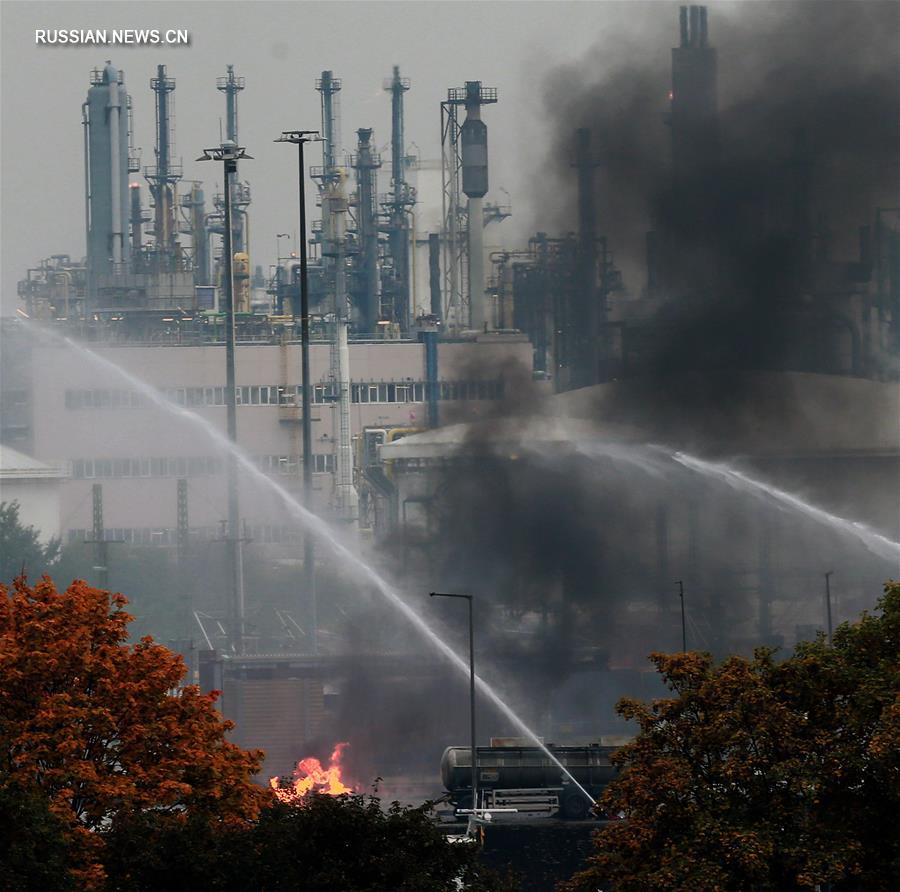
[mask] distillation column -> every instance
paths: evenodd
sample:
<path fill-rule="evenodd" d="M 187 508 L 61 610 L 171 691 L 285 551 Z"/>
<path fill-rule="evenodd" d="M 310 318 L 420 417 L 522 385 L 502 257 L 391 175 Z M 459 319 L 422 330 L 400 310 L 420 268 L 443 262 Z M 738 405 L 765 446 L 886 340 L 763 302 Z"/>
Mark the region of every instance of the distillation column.
<path fill-rule="evenodd" d="M 348 338 L 349 306 L 346 277 L 346 227 L 347 201 L 344 183 L 345 171 L 336 164 L 339 141 L 339 118 L 336 95 L 341 90 L 341 81 L 333 77 L 333 71 L 323 71 L 315 86 L 321 95 L 323 150 L 323 167 L 319 177 L 322 200 L 323 259 L 332 275 L 333 288 L 331 358 L 330 367 L 336 416 L 335 495 L 335 509 L 339 518 L 350 525 L 358 519 L 358 501 L 353 479 L 353 463 L 350 415 L 350 372 Z"/>
<path fill-rule="evenodd" d="M 125 225 L 130 215 L 127 96 L 123 74 L 108 61 L 103 69 L 92 71 L 90 88 L 83 108 L 85 131 L 86 210 L 88 271 L 92 281 L 101 276 L 124 272 L 123 264 L 129 262 L 131 245 L 125 236 Z"/>
<path fill-rule="evenodd" d="M 362 128 L 357 131 L 358 138 L 357 153 L 354 166 L 357 174 L 358 198 L 357 210 L 361 268 L 359 293 L 360 331 L 367 333 L 375 332 L 380 312 L 380 274 L 378 262 L 378 248 L 376 172 L 381 163 L 378 155 L 372 151 L 371 139 L 373 130 Z"/>
<path fill-rule="evenodd" d="M 245 89 L 245 78 L 235 76 L 233 64 L 227 64 L 226 69 L 226 76 L 217 78 L 217 89 L 226 95 L 226 139 L 237 146 L 239 142 L 238 133 L 238 109 L 237 94 Z M 235 213 L 234 236 L 234 254 L 242 254 L 248 252 L 248 222 L 246 209 L 250 202 L 250 193 L 248 184 L 240 182 L 236 172 L 232 192 L 232 205 Z"/>
<path fill-rule="evenodd" d="M 496 90 L 483 89 L 480 81 L 467 81 L 465 87 L 465 97 L 466 119 L 460 130 L 462 177 L 462 190 L 468 198 L 468 260 L 469 282 L 470 327 L 481 332 L 486 326 L 483 230 L 484 231 L 483 198 L 488 190 L 488 160 L 487 127 L 481 119 L 481 105 L 496 101 Z"/>
<path fill-rule="evenodd" d="M 410 234 L 407 210 L 414 202 L 413 192 L 405 180 L 404 94 L 410 87 L 409 79 L 400 77 L 399 66 L 394 66 L 392 79 L 385 83 L 385 89 L 391 93 L 392 127 L 392 186 L 390 202 L 389 249 L 393 264 L 393 321 L 399 324 L 403 333 L 408 332 L 410 321 Z"/>
<path fill-rule="evenodd" d="M 151 89 L 156 93 L 156 167 L 145 168 L 145 177 L 148 181 L 154 204 L 154 228 L 156 259 L 159 271 L 173 272 L 179 263 L 174 207 L 174 188 L 181 176 L 180 165 L 173 164 L 171 158 L 173 148 L 170 115 L 170 95 L 175 89 L 175 80 L 166 76 L 166 65 L 158 65 L 156 77 L 151 79 Z"/>
<path fill-rule="evenodd" d="M 331 350 L 331 367 L 337 416 L 335 476 L 335 507 L 339 519 L 349 524 L 357 520 L 358 500 L 353 478 L 353 462 L 350 415 L 350 370 L 348 341 L 349 305 L 346 283 L 345 249 L 347 202 L 342 175 L 339 171 L 328 185 L 322 203 L 323 214 L 331 220 L 330 232 L 331 242 L 325 248 L 334 261 L 333 336 Z"/>

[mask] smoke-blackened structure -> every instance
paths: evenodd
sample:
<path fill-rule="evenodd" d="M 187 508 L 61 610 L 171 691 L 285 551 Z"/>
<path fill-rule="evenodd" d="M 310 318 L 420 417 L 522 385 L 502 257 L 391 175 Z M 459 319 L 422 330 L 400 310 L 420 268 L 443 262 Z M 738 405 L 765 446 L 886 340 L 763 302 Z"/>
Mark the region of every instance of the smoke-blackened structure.
<path fill-rule="evenodd" d="M 571 161 L 575 128 L 592 132 L 599 227 L 616 265 L 623 270 L 628 293 L 603 292 L 610 310 L 607 361 L 591 371 L 594 380 L 683 369 L 760 368 L 801 370 L 884 378 L 897 371 L 889 356 L 898 336 L 897 272 L 890 258 L 896 251 L 896 229 L 878 209 L 897 207 L 900 122 L 898 110 L 900 7 L 892 3 L 760 3 L 682 8 L 679 20 L 672 5 L 659 8 L 660 32 L 643 34 L 640 47 L 612 33 L 589 59 L 550 78 L 545 104 L 558 140 L 550 156 L 554 177 L 558 226 L 566 228 L 577 225 Z M 664 44 L 676 44 L 667 59 Z"/>

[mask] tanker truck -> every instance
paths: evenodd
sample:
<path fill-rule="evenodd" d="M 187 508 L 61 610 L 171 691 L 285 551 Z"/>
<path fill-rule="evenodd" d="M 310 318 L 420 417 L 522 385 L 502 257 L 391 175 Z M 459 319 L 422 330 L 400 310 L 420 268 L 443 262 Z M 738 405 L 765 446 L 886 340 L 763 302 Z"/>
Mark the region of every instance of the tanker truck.
<path fill-rule="evenodd" d="M 584 795 L 565 773 L 536 745 L 495 745 L 500 741 L 492 740 L 492 746 L 477 748 L 477 782 L 479 790 L 478 808 L 516 808 L 521 815 L 556 817 L 572 820 L 582 820 L 589 817 L 591 806 Z M 550 744 L 547 748 L 595 800 L 619 771 L 608 758 L 619 748 L 620 743 L 606 745 L 602 742 L 580 746 L 557 746 Z M 441 762 L 441 777 L 449 799 L 458 810 L 472 808 L 471 748 L 463 746 L 452 746 L 445 749 Z"/>

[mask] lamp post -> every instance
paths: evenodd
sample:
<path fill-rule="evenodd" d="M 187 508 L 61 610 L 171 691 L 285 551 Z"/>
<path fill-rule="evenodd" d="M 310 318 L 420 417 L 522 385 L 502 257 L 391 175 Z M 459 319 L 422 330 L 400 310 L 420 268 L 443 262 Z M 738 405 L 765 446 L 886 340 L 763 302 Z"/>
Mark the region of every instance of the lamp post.
<path fill-rule="evenodd" d="M 476 739 L 475 694 L 474 645 L 473 606 L 473 596 L 466 594 L 445 593 L 431 592 L 429 597 L 439 597 L 465 599 L 468 603 L 469 639 L 470 687 L 470 726 L 471 748 L 471 766 L 473 814 L 478 805 L 477 790 L 477 762 Z"/>
<path fill-rule="evenodd" d="M 680 580 L 675 582 L 679 587 L 679 592 L 681 611 L 682 644 L 682 653 L 686 653 L 686 631 L 685 616 L 684 593 L 684 588 L 683 581 Z"/>
<path fill-rule="evenodd" d="M 235 328 L 232 197 L 233 181 L 239 159 L 252 159 L 243 148 L 229 140 L 216 147 L 205 149 L 197 161 L 221 161 L 224 169 L 224 214 L 223 252 L 225 263 L 226 364 L 226 386 L 227 432 L 230 443 L 237 445 L 235 359 Z M 227 539 L 232 575 L 232 584 L 230 612 L 231 645 L 233 652 L 242 653 L 244 644 L 244 600 L 237 469 L 237 460 L 234 453 L 229 453 L 227 466 L 228 478 L 228 535 Z"/>
<path fill-rule="evenodd" d="M 312 511 L 312 477 L 313 463 L 311 426 L 310 348 L 308 275 L 304 155 L 304 147 L 307 142 L 321 141 L 318 131 L 290 130 L 284 132 L 274 141 L 295 144 L 298 148 L 298 172 L 300 239 L 300 264 L 301 272 L 300 293 L 301 341 L 301 396 L 303 463 L 302 467 L 304 502 L 306 509 Z M 304 536 L 304 568 L 306 592 L 309 598 L 311 616 L 310 621 L 313 654 L 317 654 L 318 644 L 317 599 L 314 560 L 314 540 L 308 529 Z"/>
<path fill-rule="evenodd" d="M 830 580 L 831 575 L 833 575 L 833 571 L 829 571 L 824 574 L 825 578 L 825 602 L 827 626 L 827 638 L 829 646 L 832 644 L 832 612 L 831 603 Z"/>

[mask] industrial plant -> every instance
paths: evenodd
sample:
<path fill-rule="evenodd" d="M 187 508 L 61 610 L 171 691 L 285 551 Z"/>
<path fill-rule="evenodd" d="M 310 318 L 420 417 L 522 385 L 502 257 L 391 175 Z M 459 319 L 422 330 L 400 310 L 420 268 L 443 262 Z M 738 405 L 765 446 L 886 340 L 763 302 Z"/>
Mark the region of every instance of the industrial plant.
<path fill-rule="evenodd" d="M 531 747 L 526 731 L 581 758 L 594 795 L 613 775 L 606 755 L 633 730 L 613 710 L 619 696 L 652 697 L 664 690 L 646 658 L 651 651 L 706 650 L 720 656 L 766 646 L 789 649 L 867 608 L 900 559 L 897 496 L 900 479 L 900 210 L 895 61 L 846 59 L 830 74 L 807 68 L 817 29 L 839 28 L 843 7 L 813 26 L 788 3 L 783 22 L 717 19 L 715 6 L 661 6 L 667 42 L 632 45 L 597 76 L 547 78 L 544 163 L 533 179 L 538 215 L 512 230 L 519 198 L 499 189 L 491 130 L 507 84 L 453 79 L 428 98 L 441 157 L 421 152 L 404 113 L 418 73 L 386 59 L 383 83 L 352 83 L 330 68 L 296 89 L 318 97 L 319 119 L 298 121 L 289 103 L 271 102 L 265 132 L 246 126 L 245 105 L 263 101 L 238 57 L 202 75 L 205 95 L 221 112 L 221 134 L 204 145 L 183 145 L 174 114 L 186 55 L 169 52 L 147 84 L 128 79 L 125 60 L 69 57 L 85 88 L 79 122 L 56 129 L 67 151 L 83 153 L 84 247 L 65 245 L 20 273 L 17 315 L 2 319 L 2 495 L 84 567 L 94 583 L 126 593 L 156 577 L 166 608 L 134 598 L 137 622 L 185 656 L 193 682 L 218 691 L 236 743 L 266 750 L 266 777 L 290 776 L 299 759 L 348 740 L 345 777 L 364 788 L 376 777 L 399 799 L 444 795 L 471 806 L 467 638 L 461 605 L 426 597 L 443 592 L 470 596 L 478 674 L 493 686 L 477 696 L 478 747 Z M 278 211 L 292 227 L 267 245 L 255 234 L 254 147 L 276 141 L 285 161 Z M 741 81 L 739 51 L 776 28 L 811 32 L 759 82 Z M 374 90 L 390 112 L 390 134 L 342 116 L 341 97 Z M 560 787 L 554 807 L 584 819 L 577 795 Z M 154 145 L 142 153 L 135 144 L 135 121 L 153 122 Z M 203 182 L 185 177 L 183 158 L 202 160 Z M 327 44 L 308 48 L 329 64 Z"/>

